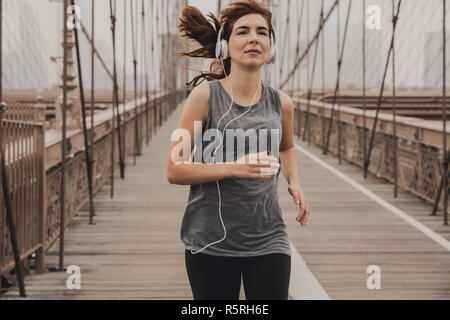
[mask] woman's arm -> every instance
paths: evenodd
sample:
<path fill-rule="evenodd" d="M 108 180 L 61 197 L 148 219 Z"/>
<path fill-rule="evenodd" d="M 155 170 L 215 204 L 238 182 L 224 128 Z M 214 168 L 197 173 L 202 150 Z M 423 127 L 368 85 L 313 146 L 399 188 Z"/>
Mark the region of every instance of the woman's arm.
<path fill-rule="evenodd" d="M 193 185 L 221 180 L 233 177 L 261 179 L 268 179 L 271 175 L 261 175 L 261 169 L 273 166 L 275 174 L 279 166 L 273 163 L 278 161 L 266 155 L 259 154 L 256 161 L 249 161 L 250 154 L 232 163 L 222 163 L 206 164 L 190 162 L 191 155 L 196 139 L 202 139 L 194 136 L 194 121 L 202 121 L 202 129 L 204 129 L 208 113 L 210 91 L 208 83 L 203 83 L 192 91 L 185 103 L 183 112 L 178 129 L 184 129 L 184 131 L 189 133 L 190 141 L 184 141 L 184 138 L 178 141 L 172 141 L 169 149 L 169 153 L 166 166 L 167 179 L 169 183 L 181 185 Z M 190 148 L 181 148 L 178 154 L 172 150 L 180 144 L 185 143 Z M 182 150 L 190 150 L 185 154 Z"/>
<path fill-rule="evenodd" d="M 298 166 L 298 157 L 294 141 L 294 104 L 291 98 L 286 94 L 280 91 L 280 95 L 282 107 L 282 129 L 283 134 L 280 146 L 280 159 L 282 163 L 282 172 L 289 186 L 288 190 L 293 198 L 294 203 L 300 206 L 300 211 L 296 219 L 299 222 L 304 226 L 307 222 L 310 214 L 307 200 L 300 186 Z"/>

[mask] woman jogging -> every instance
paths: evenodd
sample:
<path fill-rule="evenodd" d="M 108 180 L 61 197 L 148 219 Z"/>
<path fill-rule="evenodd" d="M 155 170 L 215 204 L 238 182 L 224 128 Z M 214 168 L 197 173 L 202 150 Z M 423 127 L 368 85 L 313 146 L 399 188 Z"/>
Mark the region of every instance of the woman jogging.
<path fill-rule="evenodd" d="M 184 7 L 178 28 L 183 37 L 196 42 L 197 48 L 190 52 L 181 52 L 183 56 L 210 58 L 217 58 L 211 65 L 210 72 L 198 75 L 188 84 L 194 87 L 186 102 L 177 132 L 184 132 L 183 138 L 173 135 L 167 162 L 167 178 L 171 184 L 190 185 L 190 192 L 181 227 L 181 239 L 185 246 L 185 259 L 187 272 L 194 298 L 198 300 L 239 300 L 242 277 L 246 298 L 250 300 L 287 300 L 291 268 L 291 250 L 279 203 L 278 190 L 278 179 L 281 170 L 288 183 L 288 190 L 294 201 L 300 208 L 296 219 L 302 226 L 306 225 L 309 215 L 308 203 L 301 189 L 298 174 L 298 159 L 294 144 L 293 127 L 294 106 L 291 98 L 286 94 L 274 89 L 261 80 L 262 67 L 267 63 L 274 63 L 276 56 L 276 38 L 271 22 L 272 14 L 263 4 L 254 0 L 235 1 L 220 12 L 219 19 L 212 14 L 208 14 L 209 20 L 195 7 Z"/>

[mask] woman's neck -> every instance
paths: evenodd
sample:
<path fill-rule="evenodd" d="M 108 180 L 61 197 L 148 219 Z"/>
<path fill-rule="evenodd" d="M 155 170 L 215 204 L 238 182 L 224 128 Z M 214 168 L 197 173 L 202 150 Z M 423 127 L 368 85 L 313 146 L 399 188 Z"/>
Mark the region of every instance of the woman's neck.
<path fill-rule="evenodd" d="M 230 74 L 228 78 L 231 83 L 233 89 L 233 93 L 234 97 L 239 99 L 244 100 L 252 99 L 255 94 L 255 91 L 260 87 L 261 77 L 261 68 L 251 69 L 253 70 L 243 69 L 232 64 Z M 261 92 L 258 92 L 257 97 L 261 97 Z M 228 82 L 225 78 L 224 80 L 228 87 Z"/>

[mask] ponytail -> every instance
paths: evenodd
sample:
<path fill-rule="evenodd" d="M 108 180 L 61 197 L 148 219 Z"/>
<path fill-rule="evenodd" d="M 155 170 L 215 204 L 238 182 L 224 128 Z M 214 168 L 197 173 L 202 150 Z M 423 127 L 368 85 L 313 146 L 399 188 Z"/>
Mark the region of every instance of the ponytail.
<path fill-rule="evenodd" d="M 215 49 L 218 35 L 221 25 L 218 19 L 211 13 L 208 16 L 209 20 L 202 14 L 198 8 L 192 6 L 188 6 L 183 9 L 178 29 L 182 36 L 198 43 L 200 47 L 192 51 L 188 52 L 183 51 L 179 53 L 180 56 L 184 56 L 200 58 L 216 58 L 215 53 Z M 205 79 L 209 81 L 224 78 L 225 76 L 222 69 L 221 61 L 217 60 L 210 65 L 210 72 L 204 73 L 203 71 L 186 85 L 196 87 L 201 79 Z M 226 72 L 229 74 L 231 67 L 231 60 L 227 58 L 224 62 Z"/>

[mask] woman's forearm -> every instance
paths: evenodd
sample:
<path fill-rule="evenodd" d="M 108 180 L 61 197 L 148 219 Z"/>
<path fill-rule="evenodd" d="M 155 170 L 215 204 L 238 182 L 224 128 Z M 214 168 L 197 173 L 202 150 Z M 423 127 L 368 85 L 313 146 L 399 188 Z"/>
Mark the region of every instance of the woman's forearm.
<path fill-rule="evenodd" d="M 190 163 L 186 164 L 173 164 L 170 170 L 167 171 L 167 178 L 170 184 L 185 185 L 194 185 L 216 181 L 218 181 L 232 177 L 235 164 L 233 163 L 216 163 L 212 164 Z"/>
<path fill-rule="evenodd" d="M 280 156 L 280 159 L 282 163 L 282 171 L 289 185 L 294 184 L 300 186 L 298 167 L 298 156 L 297 152 L 293 146 L 292 148 L 279 152 Z"/>

